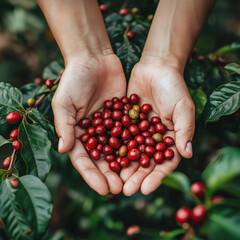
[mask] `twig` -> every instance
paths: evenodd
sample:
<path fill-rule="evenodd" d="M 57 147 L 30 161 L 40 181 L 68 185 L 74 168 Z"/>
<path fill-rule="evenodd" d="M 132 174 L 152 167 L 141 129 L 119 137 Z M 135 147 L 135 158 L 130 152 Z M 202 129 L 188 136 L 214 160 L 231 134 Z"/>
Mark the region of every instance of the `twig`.
<path fill-rule="evenodd" d="M 13 162 L 16 154 L 16 149 L 14 149 L 12 154 L 11 157 L 10 166 L 9 164 L 8 172 L 6 176 L 7 179 L 10 175 L 11 175 L 12 171 Z"/>
<path fill-rule="evenodd" d="M 195 231 L 193 227 L 191 226 L 187 231 L 185 235 L 183 236 L 182 240 L 189 240 L 195 235 Z"/>

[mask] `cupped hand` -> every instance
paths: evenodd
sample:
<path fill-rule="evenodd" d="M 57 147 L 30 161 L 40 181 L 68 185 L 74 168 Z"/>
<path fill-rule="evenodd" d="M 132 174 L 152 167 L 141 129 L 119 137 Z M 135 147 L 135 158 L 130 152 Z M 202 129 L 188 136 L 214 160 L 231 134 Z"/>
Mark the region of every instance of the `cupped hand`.
<path fill-rule="evenodd" d="M 164 163 L 157 165 L 152 160 L 150 166 L 147 168 L 140 167 L 138 162 L 132 162 L 130 167 L 122 170 L 120 175 L 124 183 L 123 191 L 125 195 L 129 196 L 136 193 L 140 188 L 143 194 L 149 194 L 159 187 L 163 178 L 174 170 L 177 166 L 182 156 L 186 158 L 192 157 L 192 147 L 191 142 L 194 134 L 195 122 L 195 108 L 183 77 L 176 68 L 169 65 L 154 61 L 149 63 L 140 61 L 134 68 L 132 72 L 128 88 L 128 95 L 135 93 L 139 95 L 141 100 L 141 104 L 146 103 L 151 104 L 153 109 L 150 118 L 154 115 L 159 116 L 168 129 L 166 136 L 171 136 L 175 139 L 176 145 L 172 147 L 175 153 L 173 160 L 165 160 Z"/>
<path fill-rule="evenodd" d="M 56 130 L 59 137 L 59 152 L 62 153 L 68 152 L 73 165 L 82 176 L 87 183 L 97 192 L 104 195 L 110 191 L 115 194 L 121 192 L 122 188 L 122 181 L 118 175 L 110 170 L 107 162 L 103 159 L 93 162 L 90 158 L 79 138 L 83 132 L 78 125 L 79 120 L 84 117 L 90 117 L 95 111 L 102 110 L 103 103 L 106 99 L 110 99 L 114 96 L 121 97 L 126 94 L 126 81 L 120 61 L 114 54 L 103 56 L 74 59 L 68 63 L 64 72 L 57 90 L 52 101 L 52 105 Z"/>

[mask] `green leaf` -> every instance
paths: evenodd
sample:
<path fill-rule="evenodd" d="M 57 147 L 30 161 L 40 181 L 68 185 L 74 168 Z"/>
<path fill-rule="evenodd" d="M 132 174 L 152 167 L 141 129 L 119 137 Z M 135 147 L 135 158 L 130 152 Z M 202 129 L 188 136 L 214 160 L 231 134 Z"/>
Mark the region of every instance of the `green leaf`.
<path fill-rule="evenodd" d="M 240 209 L 238 208 L 233 208 L 224 206 L 224 207 L 219 206 L 215 208 L 214 208 L 209 214 L 208 220 L 205 225 L 206 226 L 207 234 L 211 240 L 224 240 L 228 239 L 235 240 L 239 240 L 240 238 L 240 230 L 239 226 L 240 218 Z"/>
<path fill-rule="evenodd" d="M 232 196 L 236 197 L 240 199 L 240 188 L 239 184 L 230 183 L 226 183 L 228 184 L 223 184 L 225 185 L 221 186 L 220 190 L 232 195 Z"/>
<path fill-rule="evenodd" d="M 229 74 L 240 74 L 240 65 L 236 63 L 232 63 L 228 64 L 224 67 L 227 71 Z"/>
<path fill-rule="evenodd" d="M 23 122 L 19 127 L 19 139 L 23 145 L 21 151 L 21 155 L 23 159 L 27 165 L 29 174 L 39 177 L 42 180 L 44 180 L 49 172 L 50 171 L 51 163 L 50 151 L 51 145 L 47 131 L 37 124 L 27 124 Z"/>
<path fill-rule="evenodd" d="M 134 30 L 135 31 L 137 36 L 133 39 L 133 43 L 140 47 L 140 49 L 143 49 L 148 33 L 149 28 L 147 28 L 141 24 L 139 24 L 135 22 L 134 21 L 131 25 L 130 30 Z"/>
<path fill-rule="evenodd" d="M 110 26 L 107 28 L 107 32 L 112 45 L 116 43 L 117 42 L 121 42 L 123 41 L 124 29 L 122 25 L 117 25 L 115 26 Z"/>
<path fill-rule="evenodd" d="M 240 105 L 240 81 L 233 81 L 226 84 L 220 86 L 216 89 L 213 92 L 210 96 L 208 102 L 206 106 L 205 112 L 206 116 L 205 116 L 207 121 L 214 121 L 221 117 L 222 116 L 229 115 L 233 113 L 239 109 Z"/>
<path fill-rule="evenodd" d="M 27 84 L 20 88 L 21 91 L 23 96 L 23 100 L 22 100 L 24 104 L 26 103 L 29 98 L 34 98 L 36 93 L 38 92 L 41 87 L 41 86 L 38 85 L 34 83 L 30 83 L 28 84 Z"/>
<path fill-rule="evenodd" d="M 0 82 L 0 116 L 2 116 L 8 114 L 8 113 L 13 111 L 22 112 L 24 111 L 24 109 L 22 105 L 22 94 L 19 89 L 16 88 L 11 86 L 10 84 L 2 82 Z"/>
<path fill-rule="evenodd" d="M 222 185 L 228 182 L 238 175 L 240 175 L 240 149 L 231 147 L 226 147 L 221 149 L 220 148 L 218 155 L 213 163 L 209 164 L 204 171 L 202 175 L 202 177 L 206 183 L 208 187 L 208 191 L 210 195 L 211 194 L 217 190 L 222 187 Z"/>
<path fill-rule="evenodd" d="M 49 64 L 45 69 L 44 67 L 43 75 L 43 79 L 48 80 L 46 79 L 51 79 L 55 80 L 59 77 L 60 73 L 60 71 L 64 68 L 60 65 L 59 61 L 53 61 L 53 62 Z"/>
<path fill-rule="evenodd" d="M 240 49 L 240 42 L 236 42 L 232 43 L 228 45 L 222 47 L 216 51 L 216 54 L 219 55 L 225 54 L 225 53 L 238 50 Z"/>
<path fill-rule="evenodd" d="M 0 135 L 0 147 L 8 143 L 10 142 L 4 138 L 4 137 Z"/>
<path fill-rule="evenodd" d="M 190 92 L 192 98 L 195 105 L 196 113 L 195 112 L 196 117 L 196 121 L 197 120 L 203 111 L 204 108 L 207 102 L 207 97 L 205 93 L 199 88 L 196 90 L 192 90 L 194 89 L 189 88 L 189 92 Z"/>
<path fill-rule="evenodd" d="M 38 178 L 30 175 L 19 178 L 19 185 L 17 189 L 12 188 L 8 179 L 1 185 L 0 194 L 0 216 L 4 224 L 6 232 L 9 238 L 9 239 L 20 240 L 41 239 L 41 237 L 45 232 L 48 226 L 49 222 L 51 218 L 52 208 L 52 201 L 51 196 L 45 184 L 41 182 Z M 31 237 L 26 234 L 26 230 L 31 230 Z"/>
<path fill-rule="evenodd" d="M 174 172 L 168 175 L 163 179 L 162 183 L 167 186 L 183 192 L 189 192 L 190 190 L 190 182 L 187 176 L 184 174 L 180 172 Z"/>

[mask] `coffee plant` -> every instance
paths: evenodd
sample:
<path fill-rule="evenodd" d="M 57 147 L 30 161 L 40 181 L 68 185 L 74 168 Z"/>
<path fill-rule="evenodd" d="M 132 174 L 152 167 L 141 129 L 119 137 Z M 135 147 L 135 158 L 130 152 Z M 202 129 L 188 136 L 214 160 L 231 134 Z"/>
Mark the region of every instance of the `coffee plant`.
<path fill-rule="evenodd" d="M 107 204 L 113 208 L 118 208 L 118 215 L 126 222 L 125 226 L 119 225 L 117 219 L 112 221 L 110 215 L 111 211 L 99 213 L 91 198 L 96 198 L 93 192 L 85 198 L 71 186 L 72 190 L 70 195 L 76 202 L 72 208 L 72 215 L 80 204 L 84 206 L 83 216 L 87 214 L 94 222 L 91 227 L 101 226 L 108 229 L 109 233 L 108 238 L 104 238 L 100 227 L 98 232 L 92 232 L 89 239 L 125 239 L 124 227 L 127 237 L 135 239 L 153 239 L 166 240 L 187 239 L 198 240 L 206 239 L 215 240 L 240 240 L 240 188 L 239 184 L 240 174 L 240 131 L 239 111 L 240 105 L 240 66 L 237 62 L 227 63 L 223 55 L 229 52 L 240 50 L 240 43 L 236 42 L 225 46 L 209 54 L 201 55 L 194 48 L 185 70 L 184 76 L 196 108 L 196 131 L 193 144 L 194 150 L 194 157 L 190 160 L 183 159 L 176 171 L 164 178 L 162 187 L 157 193 L 151 207 L 146 207 L 147 199 L 145 203 L 139 200 L 139 206 L 135 209 L 147 208 L 147 218 L 154 217 L 155 224 L 145 226 L 141 226 L 140 215 L 136 213 L 135 218 L 131 217 L 131 211 L 127 212 L 132 200 L 119 199 Z M 64 68 L 64 61 L 60 59 L 51 63 L 44 69 L 42 77 L 18 89 L 7 83 L 0 82 L 0 149 L 6 149 L 6 145 L 12 145 L 12 154 L 1 160 L 0 179 L 0 227 L 5 233 L 1 232 L 0 239 L 27 240 L 34 239 L 65 239 L 63 232 L 53 236 L 47 231 L 52 215 L 53 201 L 50 192 L 44 182 L 48 175 L 52 165 L 52 172 L 62 172 L 63 175 L 72 169 L 68 167 L 68 158 L 66 154 L 61 155 L 57 153 L 58 140 L 54 128 L 51 101 L 56 90 Z M 147 15 L 141 15 L 138 8 L 129 9 L 124 7 L 114 12 L 114 8 L 110 9 L 111 4 L 106 1 L 106 5 L 100 6 L 105 22 L 108 34 L 114 51 L 121 61 L 127 79 L 129 79 L 132 68 L 139 60 L 153 16 L 151 12 Z M 95 205 L 100 208 L 107 205 L 105 200 L 97 200 Z M 67 177 L 79 180 L 79 175 L 70 173 Z M 113 200 L 114 196 L 109 194 L 108 199 Z M 123 216 L 122 212 L 128 216 Z"/>

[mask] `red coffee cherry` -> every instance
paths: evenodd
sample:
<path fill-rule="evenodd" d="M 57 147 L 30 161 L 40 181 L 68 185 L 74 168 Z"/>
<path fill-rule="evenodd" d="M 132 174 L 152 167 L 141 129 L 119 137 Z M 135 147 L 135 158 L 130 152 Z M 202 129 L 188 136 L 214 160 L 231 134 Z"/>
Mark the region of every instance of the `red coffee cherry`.
<path fill-rule="evenodd" d="M 121 98 L 121 102 L 124 104 L 128 104 L 129 102 L 129 98 L 125 96 Z"/>
<path fill-rule="evenodd" d="M 220 203 L 225 199 L 221 196 L 216 195 L 216 196 L 211 197 L 210 201 L 211 201 L 212 204 L 216 204 Z"/>
<path fill-rule="evenodd" d="M 121 15 L 124 16 L 129 14 L 130 12 L 130 10 L 126 8 L 122 9 L 119 11 L 120 16 Z"/>
<path fill-rule="evenodd" d="M 151 123 L 155 125 L 158 123 L 161 123 L 161 121 L 159 117 L 155 116 L 151 118 Z"/>
<path fill-rule="evenodd" d="M 134 134 L 134 136 L 138 135 L 140 131 L 139 132 L 139 128 L 135 125 L 130 125 L 128 129 L 133 136 Z"/>
<path fill-rule="evenodd" d="M 105 158 L 107 162 L 110 162 L 115 160 L 115 156 L 113 155 L 107 155 Z"/>
<path fill-rule="evenodd" d="M 101 118 L 96 118 L 94 119 L 93 119 L 92 124 L 94 127 L 98 127 L 96 126 L 102 125 L 103 121 L 103 119 Z"/>
<path fill-rule="evenodd" d="M 134 226 L 130 226 L 127 230 L 126 232 L 127 236 L 131 236 L 139 233 L 140 231 L 140 227 L 136 225 L 132 225 Z"/>
<path fill-rule="evenodd" d="M 20 141 L 18 140 L 16 140 L 12 142 L 12 144 L 13 148 L 17 151 L 20 151 L 22 147 L 22 145 Z"/>
<path fill-rule="evenodd" d="M 103 153 L 106 155 L 112 155 L 113 151 L 113 148 L 111 146 L 107 145 L 106 144 L 103 148 Z"/>
<path fill-rule="evenodd" d="M 197 59 L 199 63 L 203 63 L 205 61 L 205 57 L 203 56 L 198 56 Z"/>
<path fill-rule="evenodd" d="M 162 142 L 158 143 L 157 143 L 155 147 L 156 151 L 157 151 L 160 152 L 158 151 L 164 152 L 167 148 L 166 144 Z"/>
<path fill-rule="evenodd" d="M 147 119 L 147 115 L 144 113 L 140 113 L 139 115 L 139 119 L 142 120 L 146 120 Z"/>
<path fill-rule="evenodd" d="M 108 11 L 108 7 L 105 5 L 100 5 L 99 7 L 101 12 L 104 13 Z"/>
<path fill-rule="evenodd" d="M 148 114 L 146 113 L 149 113 L 152 109 L 152 108 L 150 104 L 143 104 L 141 108 L 141 112 Z"/>
<path fill-rule="evenodd" d="M 102 118 L 102 112 L 98 111 L 93 113 L 93 118 Z"/>
<path fill-rule="evenodd" d="M 129 100 L 130 98 L 130 102 L 133 104 L 138 104 L 139 102 L 139 96 L 136 94 L 131 94 Z"/>
<path fill-rule="evenodd" d="M 91 125 L 91 120 L 88 118 L 84 118 L 79 121 L 79 126 L 84 129 L 86 129 L 90 127 Z"/>
<path fill-rule="evenodd" d="M 183 207 L 179 209 L 176 213 L 175 218 L 177 223 L 181 225 L 185 223 L 191 222 L 190 221 L 191 215 L 191 211 L 190 209 L 186 207 Z"/>
<path fill-rule="evenodd" d="M 107 129 L 111 129 L 113 127 L 114 123 L 112 119 L 110 118 L 106 118 L 108 119 L 104 119 L 103 123 L 103 127 L 104 125 Z"/>
<path fill-rule="evenodd" d="M 47 87 L 47 88 L 51 89 L 53 87 L 54 83 L 55 82 L 51 79 L 47 79 L 49 80 L 46 80 L 45 84 Z"/>
<path fill-rule="evenodd" d="M 194 224 L 199 225 L 201 225 L 204 221 L 206 219 L 207 211 L 204 205 L 200 205 L 196 206 L 196 207 L 192 209 L 191 216 L 191 218 Z"/>
<path fill-rule="evenodd" d="M 157 164 L 159 164 L 163 162 L 164 160 L 164 156 L 162 152 L 156 152 L 154 155 L 154 162 Z"/>
<path fill-rule="evenodd" d="M 119 102 L 121 100 L 117 97 L 113 97 L 112 100 L 113 103 Z"/>
<path fill-rule="evenodd" d="M 164 152 L 164 156 L 166 160 L 170 160 L 173 159 L 174 155 L 174 151 L 171 149 L 166 149 Z"/>
<path fill-rule="evenodd" d="M 155 142 L 153 138 L 149 137 L 146 137 L 145 140 L 145 144 L 146 146 L 150 146 L 154 147 L 155 146 Z"/>
<path fill-rule="evenodd" d="M 139 145 L 144 143 L 144 137 L 140 135 L 136 135 L 138 136 L 134 136 L 136 137 L 134 138 L 137 142 Z"/>
<path fill-rule="evenodd" d="M 105 110 L 102 115 L 103 120 L 104 119 L 107 119 L 112 117 L 112 112 L 109 110 Z"/>
<path fill-rule="evenodd" d="M 129 140 L 131 136 L 131 133 L 126 129 L 122 131 L 121 138 L 124 140 Z"/>
<path fill-rule="evenodd" d="M 206 187 L 204 183 L 200 182 L 196 182 L 192 184 L 191 187 L 191 192 L 199 198 L 202 199 L 205 197 Z"/>
<path fill-rule="evenodd" d="M 96 132 L 94 127 L 89 127 L 87 130 L 87 134 L 91 136 L 93 136 L 97 133 Z"/>
<path fill-rule="evenodd" d="M 121 120 L 122 123 L 124 127 L 129 127 L 131 124 L 131 120 L 129 116 L 123 116 Z"/>
<path fill-rule="evenodd" d="M 227 63 L 226 59 L 220 56 L 218 56 L 217 59 L 217 63 L 222 66 L 225 66 Z"/>
<path fill-rule="evenodd" d="M 13 129 L 15 130 L 12 130 L 10 134 L 10 138 L 14 141 L 15 140 L 18 138 L 18 134 L 19 130 L 17 129 Z"/>
<path fill-rule="evenodd" d="M 116 102 L 115 104 L 114 102 L 113 109 L 116 110 L 121 110 L 119 111 L 123 110 L 123 104 L 120 102 Z"/>
<path fill-rule="evenodd" d="M 130 40 L 134 39 L 136 35 L 136 32 L 133 30 L 132 30 L 130 31 L 125 35 L 128 37 L 129 41 Z"/>
<path fill-rule="evenodd" d="M 155 132 L 155 127 L 153 126 L 149 126 L 148 131 L 149 132 L 153 135 Z"/>
<path fill-rule="evenodd" d="M 139 148 L 140 152 L 144 153 L 145 151 L 145 147 L 147 147 L 143 144 L 141 144 L 140 146 L 139 144 L 138 150 Z"/>
<path fill-rule="evenodd" d="M 109 145 L 114 148 L 117 149 L 120 147 L 120 143 L 119 139 L 115 137 L 111 137 L 109 140 Z"/>
<path fill-rule="evenodd" d="M 82 134 L 80 138 L 81 140 L 81 142 L 86 143 L 90 137 L 88 134 Z"/>
<path fill-rule="evenodd" d="M 136 161 L 136 160 L 140 159 L 140 155 L 141 153 L 139 149 L 135 148 L 132 149 L 128 152 L 127 157 L 129 160 Z"/>
<path fill-rule="evenodd" d="M 124 110 L 128 110 L 129 111 L 131 109 L 131 105 L 129 104 L 125 104 L 124 106 Z"/>
<path fill-rule="evenodd" d="M 95 130 L 98 135 L 103 135 L 106 131 L 105 127 L 102 125 L 100 125 L 96 127 L 96 130 Z"/>
<path fill-rule="evenodd" d="M 155 148 L 154 148 L 151 146 L 146 146 L 145 151 L 145 152 L 149 157 L 153 157 L 153 156 L 155 152 Z"/>
<path fill-rule="evenodd" d="M 34 83 L 38 85 L 42 86 L 44 83 L 43 79 L 39 77 L 38 77 L 34 79 Z"/>
<path fill-rule="evenodd" d="M 97 144 L 97 145 L 96 149 L 100 152 L 102 152 L 103 148 L 103 145 L 101 144 Z"/>
<path fill-rule="evenodd" d="M 97 143 L 97 139 L 94 137 L 92 137 L 88 139 L 87 143 L 87 147 L 90 149 L 94 149 L 96 147 Z"/>
<path fill-rule="evenodd" d="M 19 186 L 19 182 L 18 179 L 14 178 L 11 178 L 9 182 L 10 182 L 10 183 L 13 188 L 17 188 Z"/>
<path fill-rule="evenodd" d="M 138 145 L 136 140 L 132 140 L 128 142 L 127 146 L 128 150 L 130 150 L 134 148 L 137 148 Z"/>
<path fill-rule="evenodd" d="M 121 135 L 122 131 L 121 127 L 113 127 L 110 133 L 112 137 L 119 137 Z"/>
<path fill-rule="evenodd" d="M 99 160 L 100 158 L 100 151 L 96 149 L 92 149 L 90 153 L 91 158 L 95 160 Z"/>
<path fill-rule="evenodd" d="M 119 149 L 119 156 L 124 157 L 127 155 L 128 150 L 126 145 L 122 145 Z"/>
<path fill-rule="evenodd" d="M 147 137 L 151 137 L 151 133 L 147 131 L 143 132 L 141 134 L 145 139 Z"/>
<path fill-rule="evenodd" d="M 115 121 L 114 123 L 114 127 L 118 127 L 122 128 L 122 123 L 119 121 Z"/>
<path fill-rule="evenodd" d="M 90 153 L 91 149 L 88 148 L 87 143 L 84 145 L 86 151 L 89 153 Z"/>
<path fill-rule="evenodd" d="M 122 159 L 122 158 L 123 157 L 120 156 L 116 157 L 115 161 L 120 164 L 120 163 Z"/>
<path fill-rule="evenodd" d="M 106 136 L 98 136 L 97 139 L 98 143 L 99 143 L 103 145 L 105 145 L 107 142 L 107 140 Z"/>
<path fill-rule="evenodd" d="M 112 118 L 115 120 L 120 120 L 122 117 L 122 112 L 118 110 L 116 110 L 112 112 Z"/>
<path fill-rule="evenodd" d="M 197 56 L 198 54 L 198 49 L 197 48 L 193 48 L 191 54 L 191 56 Z"/>
<path fill-rule="evenodd" d="M 104 101 L 104 108 L 107 109 L 112 109 L 113 105 L 113 102 L 111 100 L 108 100 Z"/>
<path fill-rule="evenodd" d="M 21 117 L 20 113 L 16 112 L 13 112 L 9 113 L 6 117 L 6 121 L 9 123 L 13 124 L 17 122 L 21 119 Z"/>
<path fill-rule="evenodd" d="M 164 138 L 163 141 L 166 145 L 170 147 L 171 146 L 173 146 L 175 142 L 173 138 L 169 136 L 168 136 Z"/>
<path fill-rule="evenodd" d="M 141 166 L 141 167 L 145 168 L 149 167 L 150 163 L 150 158 L 148 157 L 143 157 L 145 158 L 141 158 L 139 161 L 139 162 Z"/>
<path fill-rule="evenodd" d="M 166 128 L 165 125 L 161 123 L 157 123 L 155 126 L 155 129 L 157 133 L 161 133 L 163 136 L 166 132 Z"/>
<path fill-rule="evenodd" d="M 4 161 L 3 163 L 3 167 L 6 168 L 8 168 L 10 164 L 11 160 L 11 157 L 7 157 Z"/>
<path fill-rule="evenodd" d="M 125 168 L 129 166 L 130 164 L 129 159 L 127 158 L 122 158 L 120 162 L 120 166 L 123 168 Z"/>
<path fill-rule="evenodd" d="M 129 111 L 124 109 L 123 111 L 123 115 L 128 115 Z"/>
<path fill-rule="evenodd" d="M 147 131 L 149 127 L 149 121 L 147 120 L 142 120 L 139 124 L 139 129 L 142 131 Z"/>
<path fill-rule="evenodd" d="M 116 172 L 120 170 L 120 166 L 118 162 L 114 161 L 112 161 L 109 163 L 109 167 L 111 170 Z"/>

